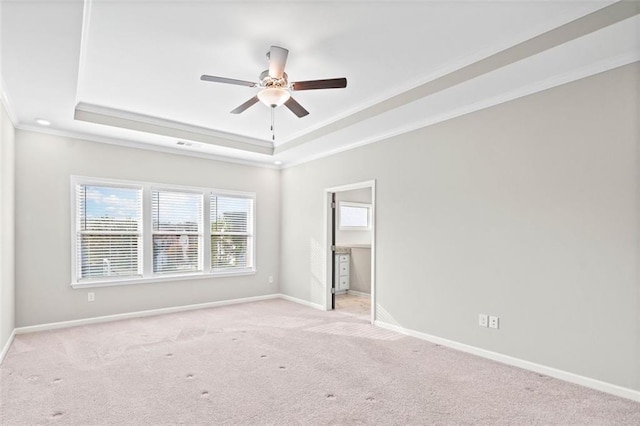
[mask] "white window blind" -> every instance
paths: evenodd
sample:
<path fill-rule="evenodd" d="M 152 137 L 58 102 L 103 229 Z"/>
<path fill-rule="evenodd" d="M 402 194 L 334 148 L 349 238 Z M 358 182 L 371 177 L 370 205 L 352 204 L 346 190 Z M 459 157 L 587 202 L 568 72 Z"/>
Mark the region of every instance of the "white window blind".
<path fill-rule="evenodd" d="M 213 271 L 253 268 L 253 210 L 254 200 L 250 198 L 220 195 L 212 193 L 210 201 L 211 257 L 211 267 Z"/>
<path fill-rule="evenodd" d="M 71 176 L 72 207 L 72 229 L 71 236 L 72 254 L 71 285 L 75 288 L 208 278 L 235 275 L 255 274 L 255 219 L 254 215 L 255 193 L 219 190 L 211 188 L 75 176 Z"/>
<path fill-rule="evenodd" d="M 153 190 L 151 194 L 151 206 L 153 242 L 153 273 L 178 273 L 202 271 L 203 208 L 203 194 L 177 191 Z"/>
<path fill-rule="evenodd" d="M 142 188 L 77 184 L 75 188 L 76 203 L 76 274 L 79 281 L 100 278 L 141 276 L 142 269 Z"/>

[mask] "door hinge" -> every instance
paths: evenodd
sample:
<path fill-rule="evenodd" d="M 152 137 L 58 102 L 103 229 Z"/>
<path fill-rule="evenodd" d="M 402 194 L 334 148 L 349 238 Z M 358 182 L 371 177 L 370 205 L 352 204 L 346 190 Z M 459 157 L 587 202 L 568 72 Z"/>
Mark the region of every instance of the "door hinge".
<path fill-rule="evenodd" d="M 336 251 L 336 246 L 334 245 L 331 246 L 331 251 L 334 252 Z"/>
<path fill-rule="evenodd" d="M 335 294 L 336 293 L 336 289 L 334 288 L 332 288 L 331 291 L 332 294 Z"/>
<path fill-rule="evenodd" d="M 336 207 L 336 203 L 334 202 L 331 203 L 331 208 L 335 209 Z"/>

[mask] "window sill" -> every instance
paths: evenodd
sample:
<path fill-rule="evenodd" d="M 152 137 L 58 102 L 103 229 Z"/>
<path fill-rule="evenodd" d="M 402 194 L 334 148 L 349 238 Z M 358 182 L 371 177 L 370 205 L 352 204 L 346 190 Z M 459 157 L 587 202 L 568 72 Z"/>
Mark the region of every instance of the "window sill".
<path fill-rule="evenodd" d="M 255 275 L 256 273 L 255 269 L 244 269 L 244 270 L 209 273 L 197 273 L 186 275 L 162 275 L 144 278 L 130 278 L 119 280 L 99 280 L 83 282 L 72 282 L 71 287 L 75 289 L 118 286 L 124 285 L 143 284 L 166 282 L 195 280 L 228 277 Z"/>

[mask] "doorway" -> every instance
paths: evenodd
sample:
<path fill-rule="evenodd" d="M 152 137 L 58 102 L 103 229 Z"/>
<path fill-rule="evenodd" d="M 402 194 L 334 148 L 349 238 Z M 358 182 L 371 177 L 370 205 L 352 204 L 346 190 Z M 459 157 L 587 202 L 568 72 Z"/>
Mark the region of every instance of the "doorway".
<path fill-rule="evenodd" d="M 374 324 L 375 317 L 375 181 L 368 181 L 325 189 L 327 272 L 325 306 L 327 310 L 333 310 L 365 319 Z"/>

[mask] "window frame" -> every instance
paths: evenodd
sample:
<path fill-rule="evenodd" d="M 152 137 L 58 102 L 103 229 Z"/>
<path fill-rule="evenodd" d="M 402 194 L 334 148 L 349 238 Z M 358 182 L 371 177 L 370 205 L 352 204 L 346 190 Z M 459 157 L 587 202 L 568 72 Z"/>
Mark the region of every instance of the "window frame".
<path fill-rule="evenodd" d="M 257 243 L 256 223 L 257 201 L 256 193 L 252 192 L 219 189 L 215 188 L 155 183 L 149 182 L 78 176 L 72 175 L 70 180 L 71 232 L 71 288 L 83 288 L 100 287 L 187 280 L 250 275 L 256 275 Z M 78 281 L 78 260 L 77 255 L 77 226 L 76 207 L 77 201 L 75 189 L 77 185 L 93 185 L 130 188 L 139 186 L 142 190 L 142 229 L 141 248 L 142 276 L 136 276 L 100 278 Z M 193 271 L 182 273 L 153 273 L 153 266 L 152 190 L 199 193 L 203 196 L 201 257 L 202 271 Z M 252 231 L 251 238 L 251 244 L 247 246 L 252 262 L 250 266 L 243 268 L 229 268 L 222 270 L 212 270 L 211 265 L 211 248 L 210 201 L 212 195 L 246 198 L 252 199 L 253 203 L 251 222 Z"/>
<path fill-rule="evenodd" d="M 164 186 L 152 186 L 150 189 L 150 199 L 151 199 L 149 212 L 150 218 L 150 237 L 147 242 L 150 244 L 151 258 L 151 264 L 150 271 L 151 275 L 156 276 L 187 275 L 197 274 L 205 271 L 203 263 L 205 256 L 203 251 L 204 245 L 205 231 L 204 212 L 205 208 L 204 203 L 205 197 L 203 191 L 198 191 L 182 189 L 168 188 Z M 194 232 L 192 231 L 183 232 L 182 235 L 193 235 L 197 237 L 199 241 L 198 256 L 197 260 L 198 268 L 196 271 L 189 271 L 180 273 L 162 272 L 154 272 L 153 245 L 153 238 L 157 235 L 174 235 L 178 234 L 177 232 L 157 231 L 153 228 L 153 192 L 167 192 L 176 193 L 195 194 L 201 196 L 200 216 L 201 222 L 199 225 L 199 231 Z M 143 217 L 144 219 L 144 210 Z"/>
<path fill-rule="evenodd" d="M 72 218 L 71 227 L 72 274 L 72 282 L 81 285 L 86 285 L 95 282 L 102 282 L 109 283 L 123 281 L 135 280 L 143 277 L 144 259 L 144 194 L 143 187 L 138 184 L 129 182 L 115 181 L 99 180 L 88 178 L 81 181 L 72 181 L 71 188 L 71 214 Z M 139 235 L 138 260 L 138 273 L 134 275 L 93 278 L 81 279 L 78 273 L 80 266 L 77 260 L 78 248 L 78 235 L 84 233 L 78 228 L 77 205 L 76 185 L 95 186 L 140 190 L 142 203 L 140 211 L 142 222 L 142 226 L 138 232 L 128 231 L 123 233 L 131 235 Z M 94 234 L 90 232 L 86 232 L 87 235 Z M 98 235 L 101 233 L 94 233 Z"/>
<path fill-rule="evenodd" d="M 213 273 L 220 274 L 235 270 L 237 268 L 214 269 L 211 264 L 212 263 L 211 252 L 211 241 L 213 236 L 232 235 L 239 235 L 246 236 L 251 242 L 251 252 L 247 255 L 250 266 L 246 267 L 255 269 L 256 239 L 255 237 L 256 233 L 255 229 L 256 223 L 255 219 L 256 205 L 256 201 L 255 196 L 248 196 L 248 194 L 224 192 L 212 192 L 208 193 L 209 197 L 207 200 L 208 204 L 208 239 L 209 244 L 208 249 L 209 256 L 208 261 L 208 266 Z M 252 220 L 247 232 L 241 233 L 233 232 L 235 233 L 211 232 L 211 199 L 214 197 L 230 197 L 248 199 L 252 200 L 252 204 L 251 208 L 252 214 Z M 246 247 L 250 247 L 248 243 Z M 247 223 L 249 226 L 249 221 Z"/>
<path fill-rule="evenodd" d="M 342 231 L 366 231 L 371 230 L 372 209 L 372 205 L 368 203 L 362 203 L 346 201 L 338 201 L 338 221 L 339 225 L 338 229 Z M 342 226 L 342 216 L 341 211 L 343 206 L 346 207 L 352 207 L 363 208 L 367 210 L 367 226 Z"/>

